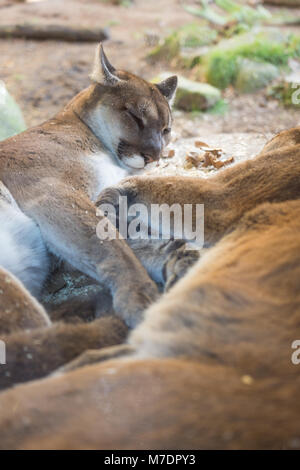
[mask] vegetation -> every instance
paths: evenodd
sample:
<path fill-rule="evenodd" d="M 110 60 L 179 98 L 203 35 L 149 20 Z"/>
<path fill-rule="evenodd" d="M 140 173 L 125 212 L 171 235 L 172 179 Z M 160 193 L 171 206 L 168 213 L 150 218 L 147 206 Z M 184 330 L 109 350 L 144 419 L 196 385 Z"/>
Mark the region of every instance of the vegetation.
<path fill-rule="evenodd" d="M 300 108 L 300 87 L 295 84 L 283 81 L 271 87 L 268 93 L 271 97 L 275 98 L 280 101 L 283 105 L 287 107 L 291 107 L 291 106 Z"/>
<path fill-rule="evenodd" d="M 187 72 L 191 69 L 190 76 L 201 83 L 205 82 L 221 90 L 233 85 L 240 93 L 251 93 L 278 81 L 289 71 L 289 58 L 300 58 L 300 36 L 288 33 L 278 29 L 264 28 L 264 24 L 274 25 L 283 22 L 300 21 L 298 17 L 294 18 L 285 12 L 277 12 L 272 15 L 269 10 L 261 6 L 252 7 L 239 0 L 217 0 L 213 2 L 206 0 L 199 0 L 197 5 L 184 5 L 184 9 L 198 18 L 198 22 L 193 22 L 182 27 L 178 30 L 170 32 L 166 37 L 149 55 L 150 59 L 154 61 L 162 61 Z M 286 103 L 290 103 L 291 89 L 284 84 L 274 91 L 274 96 Z M 193 106 L 190 93 L 188 100 L 184 97 L 184 103 L 190 111 L 196 111 L 204 107 L 202 103 Z M 182 96 L 179 90 L 178 97 Z"/>
<path fill-rule="evenodd" d="M 25 130 L 26 126 L 20 109 L 13 98 L 7 91 L 3 82 L 0 81 L 0 140 L 7 138 Z"/>
<path fill-rule="evenodd" d="M 288 62 L 289 57 L 294 56 L 297 52 L 296 48 L 288 39 L 282 38 L 276 42 L 276 37 L 269 37 L 263 33 L 258 33 L 257 35 L 249 34 L 240 35 L 232 40 L 225 41 L 214 48 L 204 57 L 202 62 L 205 66 L 205 74 L 208 82 L 217 87 L 223 89 L 232 84 L 234 84 L 238 74 L 240 61 L 241 58 L 245 58 L 280 66 L 286 66 Z"/>
<path fill-rule="evenodd" d="M 196 16 L 203 18 L 212 23 L 219 26 L 224 26 L 235 21 L 241 23 L 252 25 L 258 22 L 269 20 L 272 16 L 268 10 L 262 6 L 259 5 L 254 8 L 241 2 L 230 0 L 215 0 L 215 5 L 211 5 L 207 0 L 201 0 L 201 7 L 187 6 L 184 7 L 186 11 Z"/>

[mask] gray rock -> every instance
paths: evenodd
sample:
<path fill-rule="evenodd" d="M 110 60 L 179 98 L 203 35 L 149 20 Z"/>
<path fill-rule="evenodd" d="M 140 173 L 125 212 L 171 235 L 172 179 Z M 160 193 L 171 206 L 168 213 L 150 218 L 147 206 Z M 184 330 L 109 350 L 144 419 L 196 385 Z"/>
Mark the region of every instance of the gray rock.
<path fill-rule="evenodd" d="M 263 88 L 279 76 L 279 71 L 277 67 L 272 64 L 263 62 L 254 61 L 246 59 L 241 59 L 238 64 L 238 70 L 235 85 L 238 90 L 243 93 L 250 93 Z"/>
<path fill-rule="evenodd" d="M 0 140 L 3 140 L 11 136 L 21 132 L 25 130 L 26 126 L 20 109 L 13 98 L 8 92 L 3 82 L 0 81 Z"/>
<path fill-rule="evenodd" d="M 202 111 L 213 107 L 221 100 L 221 91 L 211 85 L 190 80 L 178 75 L 178 86 L 174 106 L 185 111 Z M 173 73 L 164 73 L 154 79 L 153 82 L 156 83 L 163 80 Z"/>

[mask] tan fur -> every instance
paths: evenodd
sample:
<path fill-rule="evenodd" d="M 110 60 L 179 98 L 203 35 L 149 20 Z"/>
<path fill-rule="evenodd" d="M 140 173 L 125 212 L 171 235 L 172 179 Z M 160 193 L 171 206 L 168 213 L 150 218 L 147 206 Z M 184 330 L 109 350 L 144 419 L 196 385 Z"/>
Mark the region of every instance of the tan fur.
<path fill-rule="evenodd" d="M 183 279 L 158 303 L 148 309 L 144 322 L 131 335 L 130 344 L 136 348 L 140 357 L 180 356 L 192 358 L 211 363 L 223 363 L 233 367 L 242 374 L 253 374 L 256 379 L 272 373 L 281 372 L 282 363 L 285 359 L 287 369 L 290 363 L 292 341 L 297 338 L 297 325 L 300 313 L 300 293 L 299 289 L 300 269 L 300 241 L 296 235 L 300 227 L 300 200 L 277 204 L 264 204 L 246 214 L 237 225 L 234 231 L 223 238 L 215 247 L 208 251 Z"/>
<path fill-rule="evenodd" d="M 27 331 L 17 331 L 8 335 L 2 335 L 1 340 L 5 342 L 6 348 L 6 365 L 1 365 L 0 376 L 0 390 L 10 387 L 16 384 L 44 377 L 75 358 L 86 350 L 91 349 L 104 348 L 122 343 L 126 338 L 128 330 L 126 326 L 120 318 L 110 316 L 101 318 L 89 323 L 66 324 L 62 323 L 55 323 L 49 327 L 38 328 Z"/>
<path fill-rule="evenodd" d="M 88 88 L 80 93 L 55 117 L 36 127 L 0 143 L 0 179 L 22 212 L 39 227 L 41 238 L 48 249 L 86 274 L 107 285 L 113 294 L 114 308 L 131 327 L 141 321 L 143 310 L 157 297 L 157 289 L 124 240 L 99 240 L 96 234 L 96 227 L 102 217 L 96 215 L 96 208 L 92 202 L 103 188 L 116 182 L 127 174 L 133 173 L 144 167 L 147 162 L 158 159 L 163 146 L 168 143 L 171 117 L 167 99 L 171 99 L 176 87 L 176 76 L 158 85 L 152 85 L 130 73 L 116 70 L 109 63 L 101 47 L 98 52 L 100 58 L 96 63 L 93 78 L 95 82 Z"/>
<path fill-rule="evenodd" d="M 22 330 L 50 326 L 51 322 L 47 314 L 43 308 L 29 293 L 24 287 L 13 275 L 2 268 L 0 268 L 0 335 L 2 340 L 2 335 L 8 334 L 19 329 Z"/>
<path fill-rule="evenodd" d="M 118 192 L 130 194 L 133 200 L 147 202 L 205 202 L 207 230 L 206 235 L 209 243 L 219 240 L 183 279 L 176 284 L 161 300 L 147 310 L 145 321 L 131 333 L 129 343 L 136 353 L 106 363 L 83 367 L 63 375 L 9 390 L 0 396 L 1 417 L 0 422 L 2 448 L 99 449 L 195 449 L 300 448 L 298 389 L 300 385 L 299 370 L 291 361 L 291 343 L 299 338 L 300 220 L 299 181 L 300 171 L 298 138 L 300 130 L 295 129 L 278 135 L 256 159 L 236 166 L 209 180 L 176 180 L 161 177 L 159 184 L 148 178 L 134 179 L 104 194 L 113 199 Z"/>
<path fill-rule="evenodd" d="M 0 395 L 1 415 L 0 448 L 5 449 L 217 449 L 293 449 L 299 447 L 299 371 L 295 367 L 293 375 L 283 374 L 254 381 L 251 385 L 243 384 L 241 375 L 232 368 L 221 365 L 211 365 L 176 359 L 151 360 L 145 361 L 110 361 L 104 364 L 85 367 L 65 375 L 17 387 Z"/>

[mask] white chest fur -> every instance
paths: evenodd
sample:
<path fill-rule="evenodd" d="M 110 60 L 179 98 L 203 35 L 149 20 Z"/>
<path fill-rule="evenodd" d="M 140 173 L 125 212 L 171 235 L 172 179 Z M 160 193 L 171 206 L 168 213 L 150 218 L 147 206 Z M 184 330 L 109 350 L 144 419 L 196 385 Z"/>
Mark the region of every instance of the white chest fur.
<path fill-rule="evenodd" d="M 113 159 L 113 158 L 103 153 L 97 153 L 85 157 L 85 166 L 89 174 L 89 179 L 90 183 L 89 188 L 89 195 L 92 201 L 96 200 L 101 191 L 110 186 L 116 185 L 118 182 L 130 174 L 130 171 L 119 166 Z"/>
<path fill-rule="evenodd" d="M 17 206 L 13 204 L 7 204 L 2 202 L 0 205 L 0 265 L 9 271 L 17 277 L 33 295 L 38 295 L 41 287 L 48 273 L 48 258 L 46 248 L 42 239 L 39 229 L 33 221 L 23 214 Z"/>

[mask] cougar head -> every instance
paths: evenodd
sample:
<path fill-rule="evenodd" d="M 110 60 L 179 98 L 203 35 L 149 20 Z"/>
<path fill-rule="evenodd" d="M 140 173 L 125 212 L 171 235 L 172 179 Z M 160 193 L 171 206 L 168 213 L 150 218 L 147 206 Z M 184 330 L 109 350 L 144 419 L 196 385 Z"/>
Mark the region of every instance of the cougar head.
<path fill-rule="evenodd" d="M 85 119 L 92 130 L 106 147 L 118 160 L 122 166 L 132 169 L 141 169 L 148 163 L 159 159 L 162 149 L 169 143 L 171 130 L 172 120 L 170 105 L 174 97 L 177 85 L 177 76 L 172 76 L 158 84 L 152 84 L 128 72 L 115 69 L 108 60 L 101 44 L 97 47 L 94 67 L 91 77 L 93 82 L 91 86 L 90 107 Z"/>

